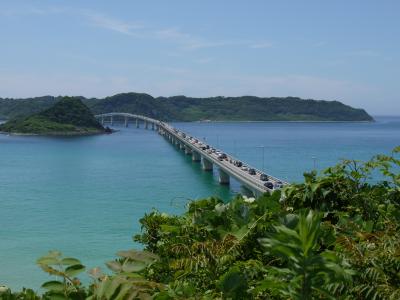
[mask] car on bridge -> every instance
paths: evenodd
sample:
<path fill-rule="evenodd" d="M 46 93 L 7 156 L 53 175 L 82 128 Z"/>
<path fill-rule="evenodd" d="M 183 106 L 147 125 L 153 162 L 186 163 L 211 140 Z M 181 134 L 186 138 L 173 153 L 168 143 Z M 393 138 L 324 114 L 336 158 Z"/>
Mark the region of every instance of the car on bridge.
<path fill-rule="evenodd" d="M 250 175 L 256 175 L 256 170 L 254 168 L 250 168 L 248 171 Z"/>
<path fill-rule="evenodd" d="M 236 161 L 235 160 L 234 165 L 238 167 L 242 167 L 243 163 L 240 161 Z"/>
<path fill-rule="evenodd" d="M 268 181 L 264 183 L 264 186 L 270 189 L 274 189 L 274 186 L 272 182 L 270 181 Z"/>
<path fill-rule="evenodd" d="M 260 180 L 264 181 L 268 181 L 269 179 L 268 175 L 264 174 L 261 174 L 260 176 Z"/>
<path fill-rule="evenodd" d="M 227 155 L 225 153 L 221 153 L 219 154 L 218 155 L 218 159 L 221 161 L 227 158 Z"/>

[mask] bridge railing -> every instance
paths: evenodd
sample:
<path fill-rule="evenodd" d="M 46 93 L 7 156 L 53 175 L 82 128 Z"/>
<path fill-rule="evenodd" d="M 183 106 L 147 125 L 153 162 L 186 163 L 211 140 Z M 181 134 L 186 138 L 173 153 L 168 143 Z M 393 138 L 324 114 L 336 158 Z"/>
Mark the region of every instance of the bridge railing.
<path fill-rule="evenodd" d="M 189 145 L 192 149 L 195 148 L 194 145 L 190 144 L 186 139 L 188 137 L 196 138 L 176 128 L 165 122 L 151 118 L 142 115 L 138 115 L 129 113 L 124 113 L 112 112 L 110 113 L 100 114 L 95 116 L 96 118 L 117 116 L 133 118 L 139 119 L 153 123 L 158 125 L 164 129 L 168 131 L 182 141 Z M 258 173 L 265 174 L 275 182 L 282 182 L 283 185 L 288 185 L 289 183 L 263 171 L 246 164 L 247 167 L 253 169 Z M 210 147 L 215 149 L 221 152 L 226 154 L 229 158 L 235 161 L 242 161 L 234 156 L 222 150 L 212 146 L 211 144 L 207 143 Z M 201 153 L 202 155 L 215 160 L 212 156 L 206 153 Z M 265 189 L 265 187 L 254 181 L 253 184 Z M 234 172 L 242 178 L 246 178 L 239 172 Z M 178 132 L 179 133 L 185 134 L 186 138 L 179 136 Z M 200 150 L 196 148 L 196 151 Z M 227 166 L 222 165 L 223 167 Z M 235 169 L 231 169 L 232 171 Z M 218 162 L 215 163 L 219 164 Z"/>

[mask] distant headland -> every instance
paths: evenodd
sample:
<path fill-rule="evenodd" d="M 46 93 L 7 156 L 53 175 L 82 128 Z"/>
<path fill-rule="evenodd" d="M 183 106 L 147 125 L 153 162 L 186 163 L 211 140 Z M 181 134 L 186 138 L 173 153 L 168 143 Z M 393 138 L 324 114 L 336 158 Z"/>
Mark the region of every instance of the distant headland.
<path fill-rule="evenodd" d="M 183 96 L 163 97 L 155 97 L 142 93 L 123 93 L 101 99 L 78 97 L 94 114 L 114 112 L 124 112 L 144 115 L 153 118 L 166 121 L 201 121 L 205 120 L 214 121 L 358 121 L 373 121 L 373 119 L 365 110 L 351 107 L 338 101 L 332 101 L 305 99 L 294 97 L 276 97 L 262 98 L 253 96 L 196 98 Z M 42 111 L 49 108 L 65 97 L 42 96 L 34 98 L 18 99 L 0 98 L 0 118 L 9 119 L 17 117 L 25 117 Z"/>
<path fill-rule="evenodd" d="M 5 123 L 0 125 L 0 132 L 23 135 L 84 135 L 104 133 L 109 133 L 111 130 L 102 126 L 95 118 L 93 114 L 90 110 L 80 99 L 72 97 L 63 97 L 58 101 L 53 103 L 51 107 L 40 112 L 32 114 L 26 117 L 17 117 L 12 119 Z"/>

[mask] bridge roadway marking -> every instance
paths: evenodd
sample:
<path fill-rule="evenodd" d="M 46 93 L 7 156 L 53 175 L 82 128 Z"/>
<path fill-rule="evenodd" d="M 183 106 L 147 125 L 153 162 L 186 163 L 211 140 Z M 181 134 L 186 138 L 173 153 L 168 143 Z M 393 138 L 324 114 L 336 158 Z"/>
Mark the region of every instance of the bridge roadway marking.
<path fill-rule="evenodd" d="M 224 172 L 230 176 L 235 178 L 244 185 L 251 190 L 263 193 L 274 191 L 264 186 L 264 181 L 259 180 L 259 175 L 264 173 L 246 164 L 247 168 L 256 170 L 256 175 L 251 175 L 247 172 L 229 162 L 229 160 L 236 161 L 237 159 L 227 154 L 227 159 L 222 161 L 213 155 L 215 153 L 207 153 L 208 149 L 204 150 L 200 148 L 203 146 L 198 143 L 192 143 L 188 141 L 188 136 L 195 140 L 195 137 L 189 135 L 184 132 L 179 130 L 164 122 L 144 116 L 127 113 L 107 113 L 94 116 L 100 118 L 118 116 L 129 118 L 139 119 L 151 123 L 156 124 L 169 134 L 173 136 L 185 145 L 189 147 L 191 151 L 195 151 L 203 157 L 219 167 Z M 267 174 L 269 181 L 280 182 L 285 185 L 289 184 L 273 176 Z M 182 136 L 184 133 L 185 137 Z"/>

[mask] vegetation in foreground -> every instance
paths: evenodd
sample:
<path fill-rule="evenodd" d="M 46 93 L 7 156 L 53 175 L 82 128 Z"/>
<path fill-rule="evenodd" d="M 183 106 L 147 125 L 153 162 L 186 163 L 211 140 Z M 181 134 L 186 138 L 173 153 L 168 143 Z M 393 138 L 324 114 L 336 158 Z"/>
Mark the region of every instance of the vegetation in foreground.
<path fill-rule="evenodd" d="M 22 118 L 17 118 L 0 125 L 0 131 L 18 134 L 35 134 L 58 135 L 65 135 L 88 134 L 106 132 L 106 130 L 95 118 L 90 110 L 80 99 L 71 97 L 64 97 L 60 101 L 56 102 L 53 106 L 41 112 Z"/>
<path fill-rule="evenodd" d="M 224 121 L 373 121 L 372 117 L 362 109 L 356 109 L 337 101 L 325 101 L 290 97 L 282 98 L 278 97 L 262 98 L 253 96 L 196 98 L 183 96 L 165 97 L 159 97 L 155 98 L 147 94 L 139 93 L 123 93 L 102 99 L 78 97 L 96 114 L 115 112 L 122 112 L 140 114 L 165 121 L 197 121 L 201 120 Z M 47 96 L 43 97 L 24 99 L 0 99 L 0 118 L 11 118 L 24 116 L 39 112 L 50 107 L 62 97 L 56 97 Z"/>
<path fill-rule="evenodd" d="M 104 273 L 98 268 L 88 271 L 94 282 L 84 287 L 76 276 L 86 269 L 79 260 L 72 258 L 63 258 L 59 252 L 51 252 L 36 262 L 46 272 L 54 276 L 54 280 L 43 283 L 44 294 L 40 295 L 30 290 L 12 292 L 5 287 L 1 288 L 0 299 L 226 299 L 400 299 L 400 176 L 398 172 L 400 165 L 399 147 L 389 156 L 378 155 L 368 162 L 346 161 L 326 170 L 321 177 L 314 173 L 306 174 L 304 183 L 291 185 L 280 192 L 265 195 L 256 200 L 239 196 L 227 204 L 216 198 L 190 202 L 185 213 L 178 217 L 155 211 L 147 214 L 141 219 L 142 233 L 133 238 L 144 245 L 145 251 L 128 250 L 119 252 L 116 260 L 107 263 L 110 273 Z M 372 177 L 377 175 L 381 180 L 377 183 Z"/>

